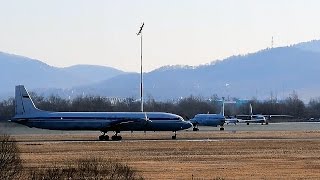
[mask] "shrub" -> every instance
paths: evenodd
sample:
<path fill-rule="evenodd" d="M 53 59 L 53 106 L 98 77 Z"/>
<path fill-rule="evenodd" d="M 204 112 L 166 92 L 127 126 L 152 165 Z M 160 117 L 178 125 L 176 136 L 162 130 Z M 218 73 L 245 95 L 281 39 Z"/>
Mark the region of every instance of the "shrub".
<path fill-rule="evenodd" d="M 22 169 L 21 161 L 18 148 L 16 142 L 8 135 L 2 135 L 0 138 L 0 179 L 5 180 L 13 179 L 17 179 Z"/>
<path fill-rule="evenodd" d="M 85 159 L 80 159 L 74 164 L 70 164 L 64 167 L 58 167 L 56 166 L 48 168 L 38 168 L 34 169 L 29 172 L 29 179 L 36 180 L 57 180 L 70 179 L 68 180 L 75 179 L 94 179 L 105 180 L 103 179 L 112 180 L 129 180 L 144 179 L 137 175 L 136 171 L 132 169 L 128 166 L 124 164 L 114 161 L 110 160 L 102 161 L 101 159 L 93 158 L 87 158 Z"/>

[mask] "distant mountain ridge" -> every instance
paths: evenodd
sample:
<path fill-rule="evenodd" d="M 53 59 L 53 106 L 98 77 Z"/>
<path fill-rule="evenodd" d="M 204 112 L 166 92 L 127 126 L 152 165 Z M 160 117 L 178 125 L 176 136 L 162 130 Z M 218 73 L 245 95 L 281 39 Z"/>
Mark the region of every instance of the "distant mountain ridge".
<path fill-rule="evenodd" d="M 302 98 L 320 97 L 320 86 L 318 74 L 320 71 L 320 40 L 315 40 L 305 43 L 301 43 L 288 47 L 269 48 L 257 52 L 244 55 L 232 56 L 223 60 L 213 61 L 207 65 L 193 66 L 175 65 L 177 66 L 165 66 L 150 72 L 144 74 L 144 96 L 162 100 L 175 99 L 192 95 L 205 97 L 209 97 L 215 94 L 227 97 L 229 96 L 243 98 L 250 98 L 255 97 L 265 99 L 271 96 L 275 96 L 279 98 L 286 97 L 295 90 Z M 17 84 L 24 84 L 30 89 L 37 89 L 41 92 L 48 92 L 65 96 L 88 95 L 86 94 L 116 97 L 128 97 L 139 98 L 140 84 L 140 73 L 128 73 L 111 68 L 98 66 L 84 65 L 80 65 L 64 68 L 58 68 L 50 66 L 40 61 L 18 56 L 0 53 L 0 64 L 1 88 L 0 93 L 5 92 L 13 92 L 13 87 Z"/>
<path fill-rule="evenodd" d="M 63 68 L 61 69 L 73 75 L 74 76 L 81 77 L 79 78 L 84 79 L 89 82 L 97 82 L 111 78 L 121 74 L 122 74 L 126 73 L 122 71 L 111 67 L 102 66 L 94 65 L 86 65 L 80 64 L 82 65 L 76 65 L 68 67 Z"/>
<path fill-rule="evenodd" d="M 313 41 L 303 42 L 295 45 L 293 46 L 302 50 L 309 51 L 313 52 L 320 53 L 320 40 L 311 40 Z"/>
<path fill-rule="evenodd" d="M 292 46 L 290 47 L 282 47 L 262 50 L 258 52 L 245 55 L 233 56 L 221 61 L 216 61 L 206 65 L 195 67 L 174 66 L 174 68 L 161 68 L 144 74 L 144 91 L 146 97 L 152 97 L 158 99 L 175 99 L 188 96 L 192 94 L 198 96 L 209 97 L 214 94 L 225 97 L 229 96 L 243 98 L 250 98 L 255 97 L 264 99 L 273 96 L 280 98 L 286 97 L 295 91 L 303 98 L 317 97 L 320 96 L 320 88 L 319 79 L 317 75 L 320 71 L 320 54 L 314 51 L 303 49 L 298 46 Z M 139 74 L 127 74 L 106 80 L 100 83 L 94 84 L 85 87 L 75 88 L 79 91 L 84 88 L 84 92 L 91 94 L 102 94 L 108 96 L 118 96 L 125 97 L 132 96 L 139 97 Z M 315 93 L 319 91 L 319 94 Z"/>
<path fill-rule="evenodd" d="M 102 66 L 84 65 L 79 65 L 63 68 L 54 67 L 44 63 L 38 60 L 16 55 L 0 52 L 0 94 L 3 93 L 14 92 L 14 86 L 18 84 L 25 84 L 29 89 L 44 88 L 42 89 L 55 88 L 72 88 L 73 86 L 77 86 L 92 83 L 110 78 L 116 76 L 125 72 L 112 68 Z"/>

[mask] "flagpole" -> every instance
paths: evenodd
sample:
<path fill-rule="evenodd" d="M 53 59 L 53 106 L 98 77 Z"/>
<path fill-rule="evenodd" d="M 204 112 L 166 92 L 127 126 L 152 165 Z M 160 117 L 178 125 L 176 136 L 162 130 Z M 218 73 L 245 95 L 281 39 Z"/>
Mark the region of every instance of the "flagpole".
<path fill-rule="evenodd" d="M 141 42 L 141 48 L 140 46 L 141 50 L 141 66 L 140 79 L 141 84 L 140 89 L 141 103 L 141 112 L 143 112 L 143 68 L 142 64 L 143 65 L 142 61 L 143 63 L 142 58 L 143 60 L 142 55 L 142 31 L 140 36 Z"/>
<path fill-rule="evenodd" d="M 142 31 L 144 24 L 143 22 L 138 33 L 137 32 L 138 37 L 140 34 L 140 55 L 141 65 L 140 80 L 140 92 L 141 108 L 141 112 L 143 112 L 143 65 L 142 61 L 143 63 L 142 58 L 143 60 L 142 56 L 143 58 L 142 53 Z"/>

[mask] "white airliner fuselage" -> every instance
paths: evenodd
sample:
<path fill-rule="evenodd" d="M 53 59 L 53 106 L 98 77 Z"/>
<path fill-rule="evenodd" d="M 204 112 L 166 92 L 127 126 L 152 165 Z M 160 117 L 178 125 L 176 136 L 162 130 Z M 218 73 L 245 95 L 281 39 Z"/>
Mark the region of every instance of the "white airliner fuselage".
<path fill-rule="evenodd" d="M 98 138 L 101 140 L 108 140 L 110 136 L 104 135 L 109 131 L 113 131 L 117 132 L 112 136 L 112 140 L 122 140 L 121 136 L 116 135 L 121 131 L 174 131 L 174 132 L 192 127 L 191 123 L 186 121 L 180 116 L 174 114 L 161 112 L 58 112 L 44 111 L 36 108 L 30 96 L 22 84 L 16 87 L 15 102 L 16 100 L 15 115 L 11 121 L 31 127 L 54 130 L 97 130 L 105 133 Z M 172 138 L 176 139 L 176 132 Z"/>

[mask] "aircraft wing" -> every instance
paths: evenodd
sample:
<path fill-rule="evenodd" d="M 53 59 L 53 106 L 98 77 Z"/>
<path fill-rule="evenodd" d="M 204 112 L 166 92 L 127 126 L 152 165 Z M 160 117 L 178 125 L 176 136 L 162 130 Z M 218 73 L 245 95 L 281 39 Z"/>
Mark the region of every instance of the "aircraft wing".
<path fill-rule="evenodd" d="M 226 124 L 230 123 L 234 123 L 235 124 L 241 121 L 243 119 L 233 118 L 227 118 L 229 119 L 225 119 L 225 123 L 228 123 Z"/>
<path fill-rule="evenodd" d="M 246 115 L 240 114 L 242 115 L 236 115 L 236 118 L 244 120 L 250 120 L 251 119 L 251 115 Z"/>
<path fill-rule="evenodd" d="M 289 115 L 263 115 L 266 117 L 281 117 L 288 118 L 292 118 L 295 116 Z"/>
<path fill-rule="evenodd" d="M 264 115 L 265 118 L 269 120 L 274 119 L 293 119 L 294 117 L 295 116 L 287 115 Z"/>
<path fill-rule="evenodd" d="M 122 129 L 123 127 L 130 126 L 135 126 L 135 125 L 139 126 L 143 126 L 147 124 L 147 121 L 145 119 L 141 118 L 136 118 L 138 119 L 121 119 L 113 121 L 105 128 L 110 129 Z"/>

